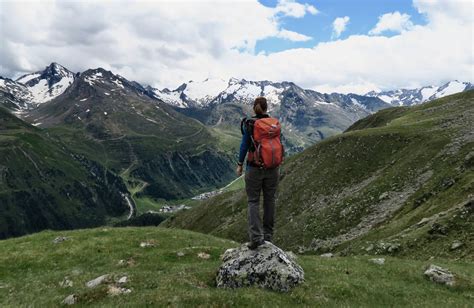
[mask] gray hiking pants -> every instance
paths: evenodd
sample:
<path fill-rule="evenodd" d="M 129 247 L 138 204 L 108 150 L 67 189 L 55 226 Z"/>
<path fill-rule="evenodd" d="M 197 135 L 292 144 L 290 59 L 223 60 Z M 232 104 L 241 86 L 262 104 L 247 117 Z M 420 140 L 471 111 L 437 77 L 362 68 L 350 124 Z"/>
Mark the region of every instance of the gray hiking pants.
<path fill-rule="evenodd" d="M 263 240 L 271 241 L 272 239 L 274 226 L 275 204 L 275 196 L 279 180 L 279 167 L 272 169 L 262 169 L 255 167 L 247 166 L 245 174 L 246 193 L 248 198 L 248 231 L 251 242 L 260 242 Z M 263 233 L 262 230 L 262 224 L 259 213 L 260 192 L 263 191 L 263 208 L 264 212 L 263 217 Z"/>

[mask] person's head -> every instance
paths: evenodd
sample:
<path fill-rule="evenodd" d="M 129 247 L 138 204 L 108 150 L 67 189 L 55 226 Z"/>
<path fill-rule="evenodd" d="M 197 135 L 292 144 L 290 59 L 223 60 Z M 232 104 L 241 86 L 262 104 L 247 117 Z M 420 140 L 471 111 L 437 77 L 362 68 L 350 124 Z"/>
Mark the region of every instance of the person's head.
<path fill-rule="evenodd" d="M 258 115 L 262 115 L 266 113 L 267 109 L 267 101 L 265 97 L 257 97 L 254 102 L 253 108 L 254 112 Z"/>

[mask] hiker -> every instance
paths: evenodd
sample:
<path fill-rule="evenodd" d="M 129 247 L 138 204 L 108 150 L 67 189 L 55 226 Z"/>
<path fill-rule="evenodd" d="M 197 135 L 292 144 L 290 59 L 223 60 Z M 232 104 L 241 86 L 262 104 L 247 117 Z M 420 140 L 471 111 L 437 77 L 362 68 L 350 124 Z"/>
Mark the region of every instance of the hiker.
<path fill-rule="evenodd" d="M 278 120 L 270 117 L 267 113 L 267 101 L 265 97 L 257 97 L 254 102 L 253 107 L 255 114 L 252 118 L 244 118 L 241 123 L 242 139 L 238 164 L 236 172 L 239 176 L 242 175 L 244 161 L 248 152 L 245 175 L 245 183 L 248 202 L 248 231 L 250 239 L 249 248 L 255 249 L 266 241 L 272 242 L 274 224 L 275 202 L 275 196 L 279 180 L 279 165 L 283 162 L 284 150 L 281 140 L 281 127 Z M 263 207 L 264 211 L 263 220 L 263 233 L 259 212 L 260 191 L 263 191 Z"/>

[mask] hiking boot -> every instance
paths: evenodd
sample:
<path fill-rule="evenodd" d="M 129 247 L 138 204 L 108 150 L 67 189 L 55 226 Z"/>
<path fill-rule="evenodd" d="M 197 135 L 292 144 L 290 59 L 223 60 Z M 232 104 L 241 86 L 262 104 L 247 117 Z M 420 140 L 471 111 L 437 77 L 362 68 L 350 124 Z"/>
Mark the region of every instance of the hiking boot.
<path fill-rule="evenodd" d="M 254 250 L 258 248 L 260 245 L 264 244 L 264 243 L 263 239 L 262 241 L 256 242 L 251 242 L 247 244 L 247 246 L 250 250 Z"/>

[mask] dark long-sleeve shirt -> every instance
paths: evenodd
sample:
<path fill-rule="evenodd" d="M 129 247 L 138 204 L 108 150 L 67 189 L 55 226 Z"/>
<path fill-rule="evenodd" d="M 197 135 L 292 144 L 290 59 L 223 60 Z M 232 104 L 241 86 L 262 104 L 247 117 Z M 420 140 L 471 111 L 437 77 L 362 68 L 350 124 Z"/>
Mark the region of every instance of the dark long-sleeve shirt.
<path fill-rule="evenodd" d="M 239 158 L 239 163 L 242 163 L 242 165 L 244 161 L 249 148 L 250 148 L 251 141 L 249 131 L 248 133 L 244 124 L 243 129 L 243 133 L 240 147 Z"/>

